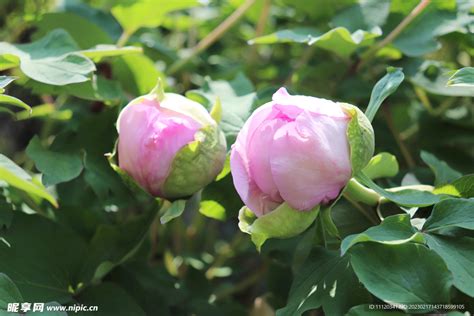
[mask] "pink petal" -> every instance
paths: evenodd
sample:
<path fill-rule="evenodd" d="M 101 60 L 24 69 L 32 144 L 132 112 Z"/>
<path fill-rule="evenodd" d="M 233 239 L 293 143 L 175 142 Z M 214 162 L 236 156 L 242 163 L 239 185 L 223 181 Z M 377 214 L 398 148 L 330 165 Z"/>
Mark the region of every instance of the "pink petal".
<path fill-rule="evenodd" d="M 293 96 L 288 93 L 285 88 L 280 88 L 272 97 L 276 107 L 283 111 L 286 114 L 290 116 L 295 117 L 304 110 L 306 110 L 312 113 L 317 114 L 324 115 L 336 118 L 347 118 L 348 116 L 339 105 L 332 101 L 326 99 L 300 95 L 295 95 Z"/>
<path fill-rule="evenodd" d="M 280 203 L 275 202 L 267 195 L 263 193 L 249 175 L 248 165 L 242 155 L 236 147 L 234 147 L 231 153 L 230 162 L 234 186 L 245 205 L 257 216 L 261 216 L 271 211 L 277 207 Z"/>
<path fill-rule="evenodd" d="M 194 140 L 194 134 L 200 128 L 199 124 L 190 118 L 147 102 L 129 105 L 122 111 L 119 121 L 119 142 L 118 147 L 120 167 L 132 176 L 141 186 L 154 195 L 160 195 L 161 188 L 169 172 L 173 160 L 177 152 L 188 143 Z"/>
<path fill-rule="evenodd" d="M 271 150 L 271 157 L 270 162 L 274 180 L 283 199 L 292 207 L 299 210 L 309 210 L 321 203 L 325 203 L 335 198 L 351 176 L 351 168 L 349 156 L 349 146 L 346 134 L 348 119 L 335 120 L 325 115 L 317 115 L 305 110 L 296 120 L 285 125 L 276 132 Z"/>
<path fill-rule="evenodd" d="M 249 139 L 247 147 L 247 152 L 249 163 L 249 167 L 252 178 L 260 189 L 261 191 L 270 196 L 273 201 L 282 203 L 283 201 L 278 191 L 278 189 L 273 179 L 270 164 L 270 151 L 273 141 L 273 137 L 276 131 L 287 122 L 279 117 L 274 119 L 265 121 L 258 126 L 250 139 Z"/>
<path fill-rule="evenodd" d="M 250 172 L 248 145 L 255 132 L 260 126 L 272 113 L 272 103 L 267 103 L 256 110 L 246 122 L 239 133 L 235 143 L 232 148 L 231 157 L 231 170 L 235 188 L 242 200 L 257 216 L 261 216 L 277 207 L 279 203 L 272 200 L 268 193 L 266 194 L 259 188 Z"/>

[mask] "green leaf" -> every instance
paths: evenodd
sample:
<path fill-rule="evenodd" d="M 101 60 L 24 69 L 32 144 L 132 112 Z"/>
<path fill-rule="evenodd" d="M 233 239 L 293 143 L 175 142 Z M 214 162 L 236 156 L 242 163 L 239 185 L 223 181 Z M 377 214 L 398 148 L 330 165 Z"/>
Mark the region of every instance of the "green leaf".
<path fill-rule="evenodd" d="M 402 316 L 406 315 L 405 313 L 396 311 L 384 311 L 379 309 L 375 309 L 372 305 L 366 304 L 364 305 L 360 305 L 352 307 L 346 315 L 347 316 Z"/>
<path fill-rule="evenodd" d="M 185 9 L 196 6 L 200 3 L 196 0 L 177 0 L 173 1 L 161 0 L 141 0 L 125 4 L 119 4 L 113 7 L 111 11 L 113 15 L 121 25 L 126 33 L 132 34 L 141 27 L 145 27 L 154 28 L 160 26 L 165 16 L 169 13 L 173 11 Z"/>
<path fill-rule="evenodd" d="M 384 25 L 389 14 L 390 10 L 390 0 L 382 0 L 380 1 L 363 1 L 352 6 L 344 10 L 333 17 L 330 24 L 333 26 L 342 26 L 353 32 L 359 29 L 369 31 L 374 29 L 374 27 L 378 27 Z"/>
<path fill-rule="evenodd" d="M 0 93 L 3 93 L 5 87 L 7 86 L 16 79 L 16 77 L 8 76 L 1 75 L 0 78 Z"/>
<path fill-rule="evenodd" d="M 390 95 L 395 92 L 398 87 L 404 79 L 404 75 L 401 68 L 396 68 L 388 67 L 387 70 L 387 74 L 378 81 L 375 85 L 372 91 L 371 95 L 370 100 L 365 113 L 370 122 L 372 122 L 375 116 L 383 101 Z"/>
<path fill-rule="evenodd" d="M 65 95 L 71 95 L 82 99 L 96 101 L 102 101 L 107 104 L 116 103 L 125 98 L 119 82 L 114 80 L 107 79 L 100 75 L 93 74 L 89 80 L 85 82 L 69 84 L 62 86 L 54 86 L 31 80 L 26 83 L 26 87 L 31 87 L 34 94 Z"/>
<path fill-rule="evenodd" d="M 423 161 L 428 165 L 435 175 L 435 186 L 439 186 L 453 181 L 461 177 L 462 175 L 461 173 L 453 169 L 445 162 L 438 159 L 433 155 L 425 151 L 421 151 L 420 155 Z"/>
<path fill-rule="evenodd" d="M 330 206 L 326 206 L 321 209 L 320 214 L 320 218 L 322 226 L 322 227 L 329 236 L 338 239 L 336 240 L 341 240 L 340 235 L 336 225 L 335 224 L 333 220 L 331 215 L 331 211 L 332 207 Z"/>
<path fill-rule="evenodd" d="M 309 43 L 310 39 L 321 35 L 323 33 L 314 28 L 304 27 L 300 27 L 298 28 L 281 30 L 274 33 L 256 38 L 248 41 L 248 44 L 252 45 L 255 44 L 264 44 L 287 43 Z"/>
<path fill-rule="evenodd" d="M 68 32 L 82 50 L 98 44 L 112 44 L 112 40 L 105 30 L 91 20 L 71 12 L 49 12 L 41 15 L 41 19 L 35 23 L 39 30 L 33 34 L 37 37 L 41 37 L 56 29 L 63 29 Z"/>
<path fill-rule="evenodd" d="M 356 177 L 357 180 L 377 193 L 389 200 L 395 203 L 403 206 L 414 207 L 418 206 L 420 207 L 432 205 L 437 203 L 442 200 L 442 196 L 433 194 L 429 191 L 414 189 L 406 188 L 408 189 L 401 189 L 396 191 L 392 191 L 384 189 L 379 186 L 363 173 L 359 173 Z"/>
<path fill-rule="evenodd" d="M 441 186 L 434 189 L 433 193 L 438 194 L 446 194 L 458 197 L 469 198 L 474 197 L 474 174 L 470 174 L 472 175 L 467 175 L 453 181 L 452 183 Z"/>
<path fill-rule="evenodd" d="M 407 304 L 440 304 L 449 302 L 452 283 L 451 275 L 442 259 L 435 252 L 430 250 L 423 245 L 410 243 L 395 245 L 387 245 L 376 243 L 362 243 L 351 249 L 351 263 L 355 273 L 367 290 L 380 299 L 388 303 Z"/>
<path fill-rule="evenodd" d="M 34 106 L 31 110 L 25 110 L 15 113 L 16 118 L 18 121 L 25 120 L 33 118 L 43 118 L 57 120 L 63 120 L 65 121 L 70 120 L 73 114 L 70 109 L 60 110 L 57 109 L 54 104 L 49 103 L 45 104 Z"/>
<path fill-rule="evenodd" d="M 184 200 L 180 199 L 182 200 L 177 200 L 172 203 L 171 204 L 160 218 L 160 220 L 161 224 L 165 224 L 172 220 L 173 219 L 179 217 L 184 212 L 187 200 Z"/>
<path fill-rule="evenodd" d="M 366 290 L 361 287 L 354 273 L 347 257 L 340 257 L 337 252 L 331 252 L 318 246 L 308 258 L 305 263 L 295 276 L 289 295 L 287 304 L 284 308 L 277 310 L 277 316 L 293 316 L 302 315 L 305 311 L 323 306 L 323 309 L 326 315 L 344 315 L 351 306 L 365 302 L 370 299 Z"/>
<path fill-rule="evenodd" d="M 10 242 L 11 248 L 0 242 L 0 270 L 8 275 L 17 286 L 25 301 L 30 302 L 44 302 L 55 301 L 62 302 L 69 301 L 72 297 L 71 289 L 76 289 L 79 282 L 76 277 L 86 250 L 86 246 L 83 240 L 70 230 L 50 220 L 38 215 L 28 215 L 21 212 L 15 212 L 11 227 L 1 233 Z"/>
<path fill-rule="evenodd" d="M 471 297 L 474 297 L 474 251 L 473 253 L 474 245 L 474 238 L 465 237 L 459 238 L 432 235 L 426 234 L 427 245 L 438 254 L 445 262 L 453 275 L 454 281 L 454 286 Z"/>
<path fill-rule="evenodd" d="M 5 156 L 0 154 L 0 180 L 3 180 L 11 186 L 26 192 L 33 195 L 43 198 L 50 202 L 53 206 L 57 207 L 58 206 L 57 202 L 53 196 L 43 187 L 38 184 L 33 182 L 31 176 L 29 175 L 12 161 Z"/>
<path fill-rule="evenodd" d="M 293 237 L 305 231 L 314 221 L 319 213 L 319 205 L 310 211 L 298 211 L 291 208 L 285 202 L 278 207 L 269 213 L 255 219 L 255 217 L 251 211 L 245 206 L 239 211 L 239 227 L 242 232 L 252 235 L 250 236 L 257 249 L 260 251 L 261 247 L 268 238 L 288 238 Z"/>
<path fill-rule="evenodd" d="M 94 60 L 100 60 L 106 57 L 120 56 L 130 54 L 134 54 L 141 53 L 142 51 L 141 47 L 130 46 L 124 47 L 118 47 L 115 45 L 106 45 L 102 44 L 85 50 L 81 50 L 80 53 L 85 56 Z"/>
<path fill-rule="evenodd" d="M 0 94 L 0 104 L 6 104 L 11 105 L 22 108 L 31 112 L 31 107 L 22 101 L 14 97 L 8 95 L 2 94 Z"/>
<path fill-rule="evenodd" d="M 222 101 L 222 119 L 219 124 L 226 137 L 228 149 L 233 144 L 238 133 L 255 108 L 256 104 L 256 94 L 253 85 L 248 78 L 240 72 L 233 80 L 229 81 L 220 80 L 214 81 L 207 77 L 205 83 L 201 90 L 195 90 L 187 92 L 186 96 L 201 103 L 208 99 L 208 110 L 211 106 L 215 101 L 217 97 Z"/>
<path fill-rule="evenodd" d="M 456 71 L 449 79 L 447 83 L 448 86 L 453 86 L 470 87 L 474 87 L 474 67 L 465 67 Z"/>
<path fill-rule="evenodd" d="M 27 44 L 20 44 L 14 45 L 4 42 L 0 42 L 0 51 L 4 54 L 10 54 L 18 57 L 20 61 L 20 68 L 25 75 L 37 81 L 53 85 L 64 85 L 74 83 L 83 82 L 89 80 L 88 75 L 95 70 L 95 66 L 91 60 L 77 53 L 79 49 L 77 45 L 67 32 L 61 29 L 57 29 L 37 41 Z"/>
<path fill-rule="evenodd" d="M 34 136 L 31 140 L 26 150 L 27 155 L 34 161 L 37 169 L 43 173 L 43 183 L 47 186 L 69 181 L 79 176 L 83 169 L 82 156 L 79 150 L 63 152 L 59 152 L 43 148 L 38 137 Z"/>
<path fill-rule="evenodd" d="M 474 199 L 456 199 L 447 199 L 440 202 L 435 205 L 431 214 L 426 221 L 423 227 L 423 231 L 433 231 L 448 227 L 457 227 L 474 230 Z"/>
<path fill-rule="evenodd" d="M 368 164 L 362 169 L 363 173 L 371 179 L 374 179 L 386 177 L 392 177 L 398 174 L 399 168 L 398 162 L 395 156 L 391 154 L 386 152 L 382 152 L 372 157 Z"/>
<path fill-rule="evenodd" d="M 99 226 L 91 240 L 88 249 L 81 271 L 80 276 L 81 281 L 94 283 L 100 280 L 115 267 L 121 264 L 136 252 L 146 237 L 150 226 L 154 219 L 159 208 L 159 203 L 150 207 L 147 212 L 128 221 L 115 225 L 104 224 Z"/>
<path fill-rule="evenodd" d="M 166 83 L 166 78 L 156 67 L 153 61 L 145 55 L 139 54 L 128 54 L 115 59 L 112 64 L 113 72 L 125 89 L 134 95 L 138 96 L 147 94 L 156 86 L 158 78 L 160 78 L 162 82 Z"/>
<path fill-rule="evenodd" d="M 330 51 L 344 58 L 348 58 L 356 49 L 369 45 L 373 42 L 375 38 L 381 35 L 380 29 L 374 29 L 373 32 L 358 30 L 352 33 L 348 31 L 345 27 L 337 27 L 324 33 L 319 32 L 316 30 L 308 28 L 301 28 L 281 30 L 275 33 L 253 39 L 248 42 L 250 44 L 265 44 L 286 43 L 290 43 L 294 42 L 299 43 L 306 43 L 309 45 L 316 45 L 316 46 Z"/>
<path fill-rule="evenodd" d="M 350 148 L 352 171 L 352 175 L 356 174 L 366 166 L 373 155 L 375 143 L 374 142 L 374 132 L 372 126 L 366 116 L 356 107 L 349 104 L 341 103 L 341 104 L 349 114 L 351 117 L 347 130 L 347 135 L 349 140 Z"/>
<path fill-rule="evenodd" d="M 89 306 L 99 306 L 99 310 L 98 314 L 105 315 L 128 316 L 132 315 L 135 316 L 145 316 L 146 314 L 133 298 L 122 288 L 118 285 L 110 282 L 105 282 L 89 288 L 80 293 L 77 299 L 82 304 Z"/>
<path fill-rule="evenodd" d="M 222 221 L 225 221 L 226 217 L 226 214 L 225 209 L 222 205 L 215 201 L 209 200 L 205 201 L 201 201 L 200 206 L 199 212 L 203 215 L 207 217 Z"/>
<path fill-rule="evenodd" d="M 17 302 L 18 303 L 23 302 L 23 298 L 20 292 L 14 282 L 4 273 L 0 273 L 0 309 L 6 310 L 9 303 Z"/>
<path fill-rule="evenodd" d="M 222 171 L 217 176 L 215 180 L 216 181 L 218 181 L 222 179 L 227 176 L 230 172 L 231 171 L 230 166 L 230 155 L 229 153 L 226 157 Z"/>
<path fill-rule="evenodd" d="M 454 96 L 463 96 L 474 97 L 474 88 L 470 87 L 456 86 L 447 86 L 447 83 L 450 79 L 451 68 L 446 67 L 443 63 L 437 61 L 425 60 L 419 67 L 417 71 L 408 78 L 414 84 L 435 95 Z"/>
<path fill-rule="evenodd" d="M 438 50 L 442 45 L 436 41 L 437 37 L 454 32 L 459 31 L 464 33 L 468 33 L 466 26 L 473 23 L 474 17 L 464 12 L 456 12 L 439 10 L 432 5 L 416 19 L 394 40 L 393 44 L 405 54 L 409 56 L 420 56 Z"/>
<path fill-rule="evenodd" d="M 376 242 L 384 244 L 402 244 L 412 242 L 424 243 L 423 235 L 412 226 L 410 222 L 410 217 L 407 213 L 402 215 L 395 215 L 385 218 L 380 225 L 372 227 L 361 233 L 348 236 L 342 241 L 341 248 L 341 253 L 343 254 L 356 244 L 364 242 Z"/>

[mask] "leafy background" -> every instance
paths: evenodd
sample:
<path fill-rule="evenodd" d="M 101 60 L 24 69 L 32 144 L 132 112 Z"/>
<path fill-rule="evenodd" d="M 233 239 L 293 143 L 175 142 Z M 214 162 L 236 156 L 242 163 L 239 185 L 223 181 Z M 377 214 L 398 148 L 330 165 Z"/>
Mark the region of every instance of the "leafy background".
<path fill-rule="evenodd" d="M 30 1 L 0 0 L 0 314 L 6 314 L 7 302 L 39 302 L 68 305 L 76 303 L 99 306 L 99 315 L 298 315 L 310 310 L 310 315 L 402 315 L 405 310 L 371 311 L 367 304 L 396 303 L 465 304 L 455 315 L 474 309 L 474 175 L 474 107 L 473 102 L 474 6 L 471 0 L 359 0 L 231 0 L 227 1 L 163 0 L 100 0 Z M 282 85 L 294 93 L 311 95 L 354 104 L 364 110 L 368 105 L 376 135 L 376 155 L 358 181 L 386 198 L 382 204 L 342 197 L 332 210 L 322 211 L 314 224 L 295 238 L 267 240 L 259 254 L 248 236 L 239 230 L 237 216 L 242 203 L 234 190 L 227 165 L 220 177 L 188 202 L 173 203 L 165 214 L 158 214 L 160 203 L 143 193 L 129 188 L 103 155 L 112 152 L 117 135 L 114 123 L 120 110 L 132 98 L 150 92 L 159 77 L 165 83 L 165 90 L 185 94 L 210 108 L 218 96 L 223 107 L 221 125 L 230 146 L 245 121 L 255 108 L 270 100 L 272 93 Z M 400 192 L 381 189 L 421 184 L 435 185 L 434 195 L 414 189 Z"/>

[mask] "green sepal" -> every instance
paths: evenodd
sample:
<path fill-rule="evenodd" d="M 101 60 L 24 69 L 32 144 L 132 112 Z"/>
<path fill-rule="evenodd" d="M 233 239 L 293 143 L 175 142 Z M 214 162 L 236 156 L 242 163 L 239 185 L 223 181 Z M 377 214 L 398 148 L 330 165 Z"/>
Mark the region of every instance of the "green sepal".
<path fill-rule="evenodd" d="M 150 194 L 135 181 L 126 171 L 119 167 L 117 160 L 117 147 L 118 141 L 116 141 L 113 151 L 110 153 L 105 154 L 109 164 L 114 171 L 119 175 L 124 183 L 130 190 L 138 195 L 145 195 L 148 197 L 155 199 L 159 202 L 162 199 L 154 197 Z"/>
<path fill-rule="evenodd" d="M 210 112 L 211 117 L 219 124 L 222 118 L 222 105 L 219 97 L 216 97 L 216 100 Z"/>
<path fill-rule="evenodd" d="M 367 165 L 374 153 L 375 144 L 374 135 L 374 131 L 370 122 L 361 110 L 355 106 L 345 103 L 339 103 L 351 118 L 351 119 L 348 125 L 347 132 L 350 148 L 350 156 L 352 168 L 352 175 L 355 175 Z"/>
<path fill-rule="evenodd" d="M 181 148 L 177 153 L 174 159 L 168 176 L 163 187 L 163 195 L 171 199 L 173 199 L 190 196 L 201 189 L 205 186 L 213 181 L 223 168 L 226 157 L 226 143 L 224 135 L 218 127 L 213 125 L 209 125 L 198 131 L 195 135 L 195 140 Z"/>
<path fill-rule="evenodd" d="M 274 210 L 258 218 L 244 205 L 239 212 L 239 227 L 242 232 L 249 234 L 258 251 L 260 251 L 262 246 L 267 239 L 272 238 L 291 238 L 305 231 L 315 220 L 319 213 L 320 207 L 319 205 L 309 211 L 299 211 L 292 208 L 285 202 Z"/>
<path fill-rule="evenodd" d="M 150 95 L 156 95 L 156 99 L 159 103 L 160 102 L 165 98 L 164 86 L 162 81 L 161 80 L 158 76 L 157 83 L 154 88 L 153 88 L 149 94 Z"/>

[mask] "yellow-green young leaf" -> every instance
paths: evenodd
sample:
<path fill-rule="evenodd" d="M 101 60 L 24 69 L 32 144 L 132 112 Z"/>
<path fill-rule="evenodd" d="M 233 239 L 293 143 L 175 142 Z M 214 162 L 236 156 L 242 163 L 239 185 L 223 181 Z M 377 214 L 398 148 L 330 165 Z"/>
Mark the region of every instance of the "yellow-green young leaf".
<path fill-rule="evenodd" d="M 396 175 L 399 171 L 399 167 L 398 162 L 395 156 L 391 154 L 386 152 L 382 152 L 372 157 L 366 167 L 364 167 L 363 171 L 369 178 L 374 179 L 386 177 L 392 177 Z"/>
<path fill-rule="evenodd" d="M 320 209 L 319 205 L 309 211 L 300 211 L 292 209 L 287 203 L 284 203 L 269 213 L 257 218 L 253 214 L 247 207 L 243 207 L 239 212 L 239 227 L 241 231 L 250 234 L 253 242 L 259 251 L 266 240 L 272 238 L 288 238 L 293 237 L 305 231 L 314 221 L 318 215 Z"/>
<path fill-rule="evenodd" d="M 432 193 L 439 194 L 446 194 L 458 197 L 469 198 L 474 197 L 474 174 L 470 174 L 453 181 L 454 182 L 435 188 Z"/>
<path fill-rule="evenodd" d="M 22 108 L 30 112 L 31 112 L 31 107 L 22 101 L 14 97 L 8 95 L 0 94 L 0 104 L 6 104 L 11 105 Z"/>
<path fill-rule="evenodd" d="M 230 166 L 230 155 L 229 153 L 226 157 L 226 158 L 223 169 L 222 170 L 218 175 L 215 180 L 216 181 L 218 181 L 222 179 L 227 176 L 230 172 L 231 171 Z"/>
<path fill-rule="evenodd" d="M 207 217 L 222 221 L 226 220 L 226 214 L 225 209 L 222 205 L 215 201 L 208 200 L 206 201 L 201 201 L 200 206 L 199 212 L 203 215 Z"/>
<path fill-rule="evenodd" d="M 126 33 L 132 34 L 141 27 L 156 27 L 160 26 L 166 14 L 173 11 L 180 10 L 196 6 L 200 3 L 196 0 L 175 0 L 171 1 L 167 0 L 140 0 L 114 6 L 111 11 L 113 15 L 118 21 Z"/>
<path fill-rule="evenodd" d="M 33 182 L 31 176 L 29 175 L 21 168 L 12 161 L 5 156 L 0 154 L 0 180 L 4 181 L 11 186 L 31 194 L 47 200 L 54 206 L 57 208 L 58 204 L 54 197 L 42 186 L 38 184 Z"/>
<path fill-rule="evenodd" d="M 102 58 L 116 56 L 141 53 L 143 51 L 141 47 L 128 46 L 126 47 L 118 47 L 114 45 L 97 45 L 97 46 L 90 48 L 86 50 L 82 50 L 79 52 L 83 55 L 96 61 L 100 61 Z"/>
<path fill-rule="evenodd" d="M 155 86 L 157 82 L 157 78 L 160 78 L 163 83 L 166 83 L 166 78 L 156 67 L 153 61 L 145 55 L 139 54 L 130 54 L 122 56 L 115 59 L 112 64 L 113 72 L 117 77 L 122 85 L 126 90 L 134 95 L 144 95 L 149 93 Z"/>
<path fill-rule="evenodd" d="M 32 107 L 31 111 L 27 110 L 20 111 L 15 114 L 17 120 L 24 120 L 32 118 L 44 118 L 58 120 L 62 121 L 63 120 L 68 120 L 72 118 L 73 113 L 70 109 L 64 110 L 57 110 L 53 104 L 48 103 Z"/>
<path fill-rule="evenodd" d="M 218 123 L 221 121 L 222 117 L 222 105 L 219 97 L 217 97 L 215 102 L 210 112 L 211 117 Z"/>

